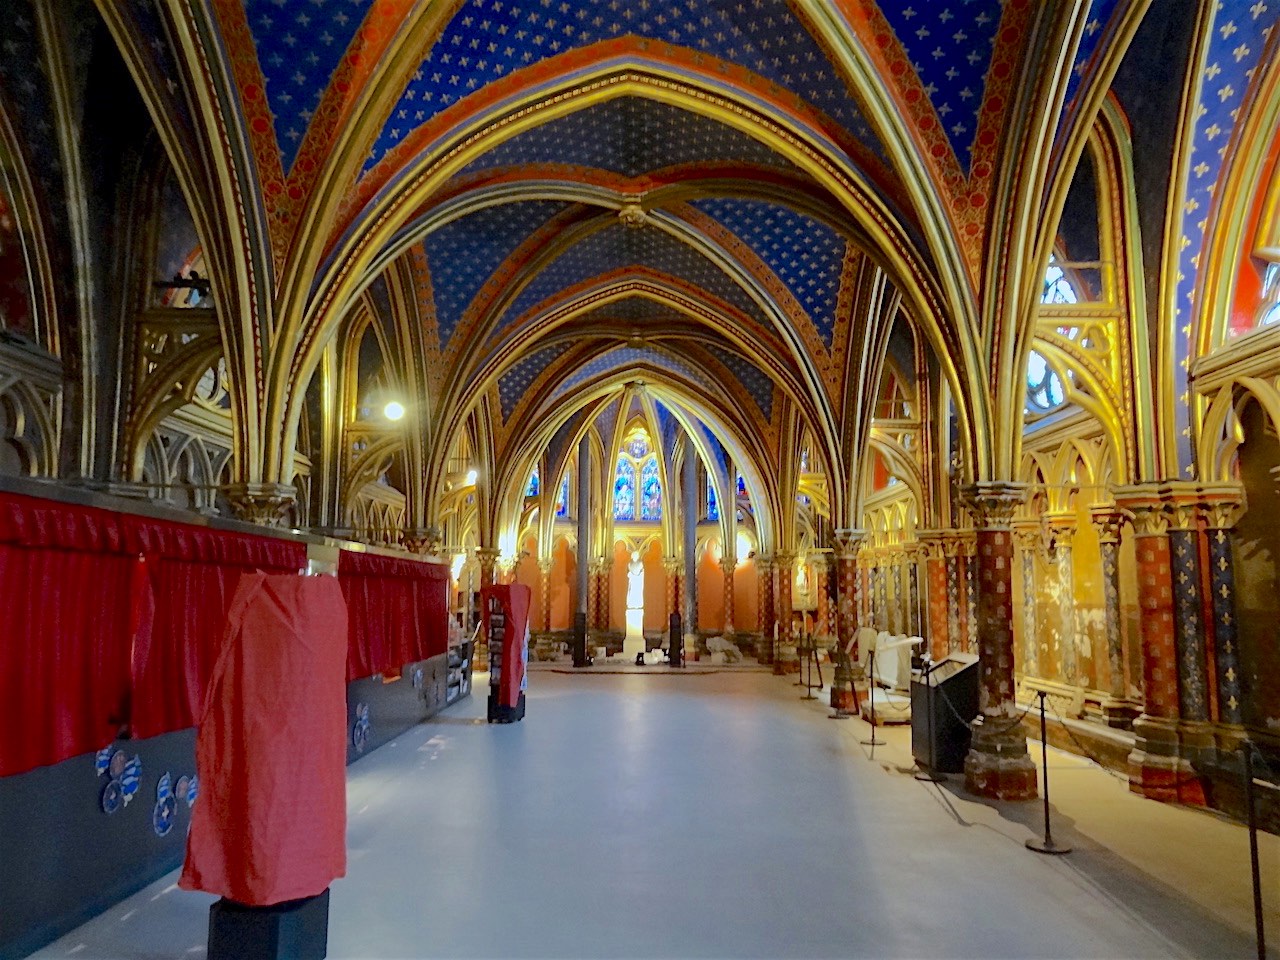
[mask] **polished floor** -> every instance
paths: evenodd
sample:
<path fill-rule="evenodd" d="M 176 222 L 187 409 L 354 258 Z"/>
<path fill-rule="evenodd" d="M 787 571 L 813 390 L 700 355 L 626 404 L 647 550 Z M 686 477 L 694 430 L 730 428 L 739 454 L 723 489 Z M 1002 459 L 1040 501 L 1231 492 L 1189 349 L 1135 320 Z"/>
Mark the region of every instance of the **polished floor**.
<path fill-rule="evenodd" d="M 1077 846 L 1068 858 L 1047 858 L 1026 851 L 1040 805 L 987 805 L 965 796 L 960 785 L 920 783 L 911 777 L 905 729 L 890 729 L 874 756 L 860 742 L 870 730 L 861 720 L 831 721 L 819 701 L 802 701 L 792 681 L 749 670 L 677 675 L 659 667 L 642 675 L 538 671 L 531 678 L 526 721 L 494 727 L 481 722 L 483 701 L 475 697 L 360 761 L 349 770 L 349 875 L 332 886 L 330 958 L 461 957 L 1099 957 L 1253 957 L 1244 831 L 1206 815 L 1131 798 L 1122 785 L 1077 759 L 1055 753 L 1051 768 L 1069 804 L 1055 835 Z M 202 957 L 209 897 L 177 891 L 170 876 L 49 946 L 39 957 Z M 1175 818 L 1163 828 L 1143 860 L 1142 834 L 1156 815 Z M 1102 825 L 1133 822 L 1113 841 L 1093 835 L 1091 816 Z M 1264 857 L 1274 861 L 1274 838 L 1265 838 Z M 1275 897 L 1275 871 L 1268 861 L 1269 897 Z"/>

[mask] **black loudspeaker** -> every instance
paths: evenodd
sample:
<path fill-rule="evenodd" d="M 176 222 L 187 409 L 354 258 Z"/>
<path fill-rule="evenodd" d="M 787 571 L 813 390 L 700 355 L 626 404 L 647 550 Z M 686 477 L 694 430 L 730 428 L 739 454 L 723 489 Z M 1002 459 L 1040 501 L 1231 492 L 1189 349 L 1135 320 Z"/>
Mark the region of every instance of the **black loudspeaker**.
<path fill-rule="evenodd" d="M 919 765 L 934 772 L 961 773 L 970 747 L 971 733 L 970 725 L 978 713 L 979 689 L 978 658 L 972 655 L 955 653 L 937 662 L 923 679 L 913 679 L 911 684 L 912 744 L 913 756 Z"/>
<path fill-rule="evenodd" d="M 671 613 L 669 623 L 669 635 L 668 662 L 671 667 L 683 667 L 683 644 L 682 621 L 679 613 Z"/>
<path fill-rule="evenodd" d="M 315 896 L 268 906 L 248 906 L 223 898 L 210 906 L 208 960 L 324 960 L 327 954 L 327 932 L 329 908 L 329 889 Z"/>

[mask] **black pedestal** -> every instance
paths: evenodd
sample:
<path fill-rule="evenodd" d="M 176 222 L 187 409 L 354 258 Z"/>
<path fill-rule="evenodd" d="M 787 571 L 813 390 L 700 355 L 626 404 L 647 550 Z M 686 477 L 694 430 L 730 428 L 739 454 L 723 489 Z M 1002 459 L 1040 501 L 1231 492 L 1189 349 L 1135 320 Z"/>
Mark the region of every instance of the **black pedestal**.
<path fill-rule="evenodd" d="M 671 613 L 669 623 L 669 638 L 668 657 L 669 665 L 673 667 L 683 667 L 683 644 L 682 621 L 679 613 Z"/>
<path fill-rule="evenodd" d="M 489 695 L 487 706 L 487 718 L 489 723 L 508 723 L 520 721 L 524 718 L 526 699 L 525 693 L 520 693 L 517 705 L 513 707 L 502 705 L 499 701 L 497 690 L 492 690 Z"/>
<path fill-rule="evenodd" d="M 585 612 L 575 612 L 572 645 L 572 655 L 574 667 L 585 667 L 590 665 L 587 655 L 587 616 Z"/>
<path fill-rule="evenodd" d="M 209 960 L 323 960 L 327 953 L 327 933 L 329 906 L 329 889 L 316 896 L 263 907 L 248 906 L 223 898 L 210 906 L 208 953 Z"/>

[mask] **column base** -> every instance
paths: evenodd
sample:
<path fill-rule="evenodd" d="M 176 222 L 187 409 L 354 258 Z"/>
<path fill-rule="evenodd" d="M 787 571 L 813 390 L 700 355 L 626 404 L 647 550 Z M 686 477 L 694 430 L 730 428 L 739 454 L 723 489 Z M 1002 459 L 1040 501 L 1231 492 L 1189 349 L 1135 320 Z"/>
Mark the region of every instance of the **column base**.
<path fill-rule="evenodd" d="M 847 684 L 834 684 L 830 692 L 830 708 L 851 713 L 855 708 L 855 697 L 852 687 Z"/>
<path fill-rule="evenodd" d="M 784 675 L 799 674 L 801 666 L 796 646 L 792 643 L 788 644 L 784 643 L 779 645 L 778 653 L 773 665 L 773 675 Z"/>
<path fill-rule="evenodd" d="M 1175 721 L 1143 715 L 1134 721 L 1135 747 L 1128 759 L 1130 791 L 1150 799 L 1199 806 L 1206 806 L 1204 786 L 1182 746 L 1182 732 Z M 1196 752 L 1201 748 L 1194 743 L 1198 736 L 1187 744 L 1187 751 Z M 1209 741 L 1212 745 L 1212 733 L 1209 729 Z M 1194 735 L 1196 730 L 1186 731 Z"/>
<path fill-rule="evenodd" d="M 965 760 L 965 786 L 968 791 L 979 796 L 1002 801 L 1019 801 L 1034 800 L 1038 795 L 1038 777 L 1036 765 L 1027 752 L 1026 737 L 1021 725 L 1008 718 L 999 718 L 994 729 L 987 727 L 984 719 L 980 718 L 972 724 L 973 736 L 970 751 Z M 1000 723 L 1006 728 L 1013 724 L 1012 729 L 1000 729 Z"/>
<path fill-rule="evenodd" d="M 1114 698 L 1108 697 L 1101 702 L 1102 719 L 1106 726 L 1118 729 L 1131 730 L 1135 719 L 1140 715 L 1140 707 L 1131 701 L 1121 698 Z"/>

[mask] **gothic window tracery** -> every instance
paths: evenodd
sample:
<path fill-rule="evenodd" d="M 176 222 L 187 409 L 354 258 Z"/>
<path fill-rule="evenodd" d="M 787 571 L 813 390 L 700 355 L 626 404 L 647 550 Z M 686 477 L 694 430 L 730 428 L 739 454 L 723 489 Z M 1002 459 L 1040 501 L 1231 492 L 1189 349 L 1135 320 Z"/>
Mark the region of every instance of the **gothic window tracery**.
<path fill-rule="evenodd" d="M 525 492 L 525 497 L 535 497 L 539 496 L 540 490 L 540 483 L 539 468 L 535 465 L 529 477 Z"/>

